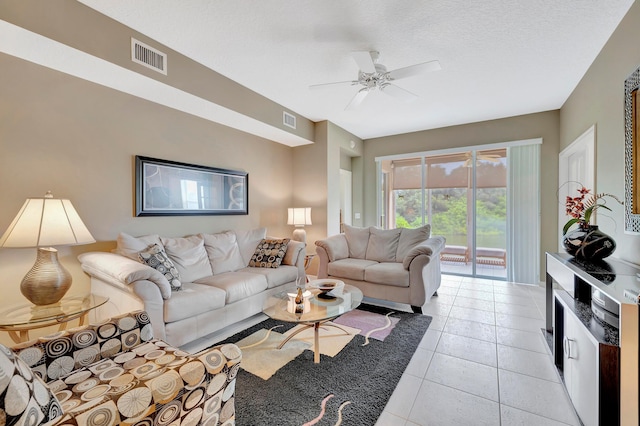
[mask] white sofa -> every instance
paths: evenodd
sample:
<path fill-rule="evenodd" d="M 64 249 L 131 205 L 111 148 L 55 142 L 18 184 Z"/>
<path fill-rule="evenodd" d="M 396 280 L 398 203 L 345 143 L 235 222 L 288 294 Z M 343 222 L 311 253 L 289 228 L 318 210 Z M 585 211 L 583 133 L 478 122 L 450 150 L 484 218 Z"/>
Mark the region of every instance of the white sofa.
<path fill-rule="evenodd" d="M 228 231 L 216 234 L 202 234 L 181 238 L 170 238 L 153 235 L 134 237 L 121 233 L 118 238 L 118 246 L 113 253 L 103 252 L 88 252 L 79 256 L 82 268 L 91 278 L 91 293 L 109 297 L 109 302 L 96 312 L 102 319 L 137 309 L 144 309 L 150 317 L 154 336 L 174 346 L 181 346 L 261 312 L 267 297 L 282 290 L 286 285 L 294 285 L 298 277 L 304 277 L 305 244 L 297 241 L 288 241 L 282 263 L 277 267 L 259 267 L 249 266 L 257 246 L 266 236 L 266 228 L 247 231 Z M 161 247 L 174 265 L 180 277 L 179 282 L 138 260 L 139 253 L 156 245 Z M 181 284 L 179 292 L 172 288 L 172 284 Z"/>
<path fill-rule="evenodd" d="M 368 297 L 411 305 L 414 312 L 422 312 L 422 305 L 436 294 L 441 282 L 440 255 L 446 241 L 442 236 L 430 237 L 430 224 L 416 229 L 398 229 L 384 230 L 373 227 L 367 228 L 358 228 L 345 225 L 345 232 L 316 242 L 316 250 L 319 260 L 318 278 L 335 278 L 357 287 Z"/>

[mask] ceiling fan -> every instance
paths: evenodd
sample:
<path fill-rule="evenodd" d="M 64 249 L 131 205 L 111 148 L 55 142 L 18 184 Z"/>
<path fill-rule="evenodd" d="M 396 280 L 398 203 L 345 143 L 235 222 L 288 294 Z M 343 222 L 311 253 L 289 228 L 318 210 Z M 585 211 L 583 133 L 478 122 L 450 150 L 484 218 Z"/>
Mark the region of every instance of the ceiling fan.
<path fill-rule="evenodd" d="M 378 63 L 380 55 L 378 51 L 355 51 L 351 54 L 359 68 L 358 76 L 357 80 L 344 81 L 320 84 L 310 86 L 310 89 L 320 88 L 332 85 L 340 85 L 345 84 L 362 86 L 361 87 L 344 110 L 352 110 L 358 107 L 372 90 L 379 90 L 384 93 L 400 99 L 404 101 L 412 101 L 419 96 L 391 83 L 397 80 L 421 74 L 427 72 L 440 70 L 441 68 L 439 61 L 435 60 L 397 69 L 390 71 L 382 64 Z"/>
<path fill-rule="evenodd" d="M 476 162 L 483 161 L 487 161 L 496 163 L 501 161 L 499 160 L 504 156 L 493 154 L 488 154 L 476 153 Z M 472 154 L 468 151 L 465 155 L 466 159 L 464 163 L 464 167 L 471 167 L 472 163 Z"/>

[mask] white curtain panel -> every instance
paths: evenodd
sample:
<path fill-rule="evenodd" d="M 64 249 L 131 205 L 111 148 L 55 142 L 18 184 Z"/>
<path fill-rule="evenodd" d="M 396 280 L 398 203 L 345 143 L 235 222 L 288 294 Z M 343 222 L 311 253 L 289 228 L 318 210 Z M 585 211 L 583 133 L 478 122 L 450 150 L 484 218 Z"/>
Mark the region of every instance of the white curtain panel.
<path fill-rule="evenodd" d="M 508 174 L 507 185 L 508 197 L 507 225 L 508 233 L 507 280 L 511 282 L 538 284 L 540 279 L 540 144 L 527 145 L 508 147 Z"/>

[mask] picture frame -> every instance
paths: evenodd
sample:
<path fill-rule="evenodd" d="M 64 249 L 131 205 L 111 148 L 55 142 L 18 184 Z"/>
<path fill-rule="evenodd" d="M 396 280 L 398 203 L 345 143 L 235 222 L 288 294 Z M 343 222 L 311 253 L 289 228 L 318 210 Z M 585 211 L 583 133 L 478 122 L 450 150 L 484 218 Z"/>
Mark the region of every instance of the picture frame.
<path fill-rule="evenodd" d="M 248 215 L 248 173 L 240 171 L 184 163 L 141 156 L 135 156 L 135 216 L 173 216 L 196 215 Z"/>
<path fill-rule="evenodd" d="M 624 89 L 624 100 L 625 146 L 624 150 L 625 156 L 625 197 L 624 201 L 625 219 L 625 233 L 630 234 L 640 234 L 640 104 L 638 101 L 638 94 L 640 87 L 640 68 L 638 68 L 625 80 Z"/>

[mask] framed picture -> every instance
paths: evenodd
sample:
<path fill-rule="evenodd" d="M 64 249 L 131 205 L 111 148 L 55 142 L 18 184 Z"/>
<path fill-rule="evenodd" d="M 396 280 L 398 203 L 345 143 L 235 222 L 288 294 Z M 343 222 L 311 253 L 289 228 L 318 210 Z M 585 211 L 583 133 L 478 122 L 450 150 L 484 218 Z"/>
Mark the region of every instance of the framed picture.
<path fill-rule="evenodd" d="M 248 215 L 248 173 L 244 172 L 176 162 L 140 156 L 135 156 L 135 204 L 136 216 L 210 215 Z"/>
<path fill-rule="evenodd" d="M 640 68 L 638 68 L 626 79 L 624 87 L 625 125 L 625 198 L 624 202 L 625 208 L 625 232 L 631 234 L 640 234 L 640 105 L 638 96 L 638 92 L 640 88 Z"/>

